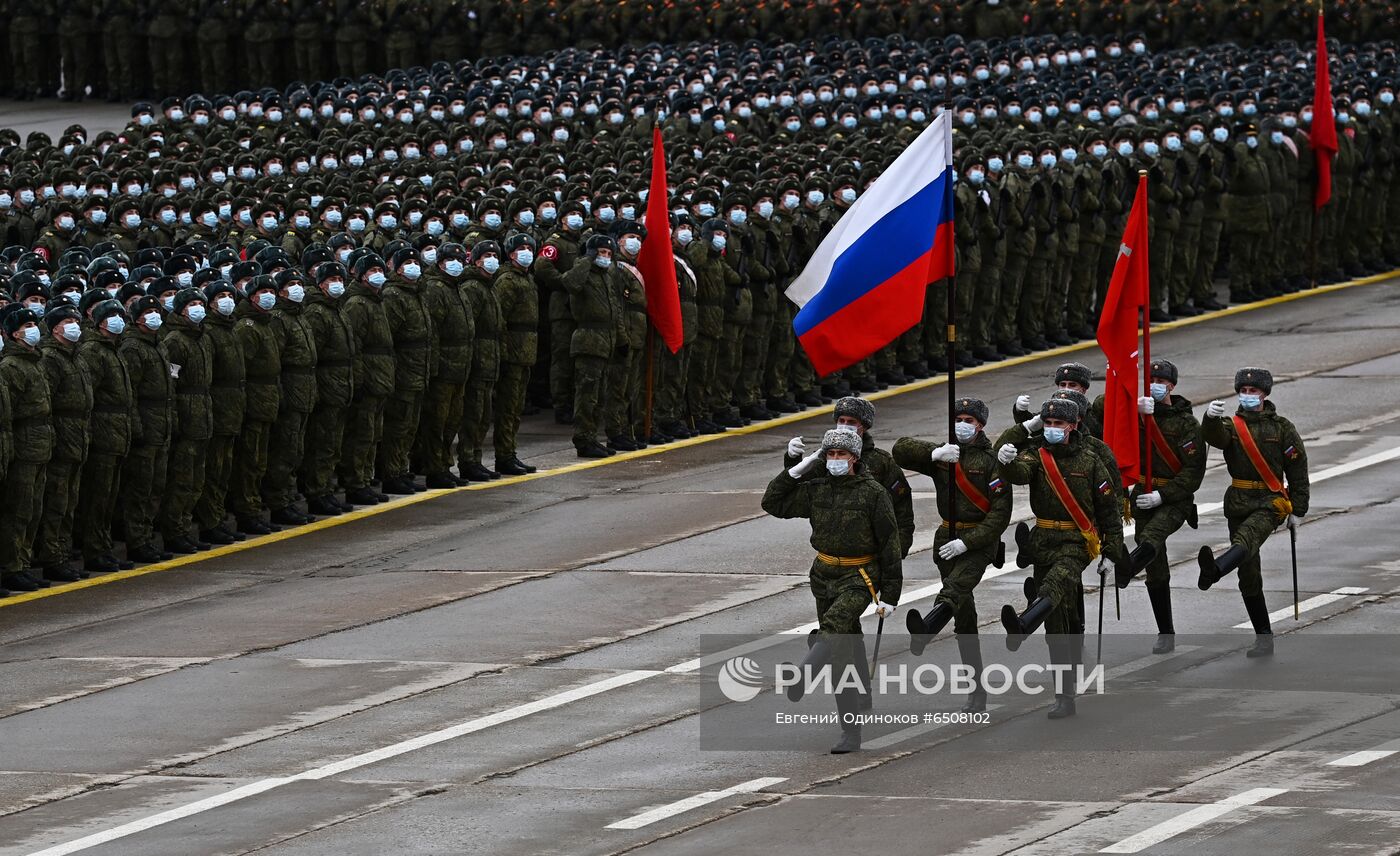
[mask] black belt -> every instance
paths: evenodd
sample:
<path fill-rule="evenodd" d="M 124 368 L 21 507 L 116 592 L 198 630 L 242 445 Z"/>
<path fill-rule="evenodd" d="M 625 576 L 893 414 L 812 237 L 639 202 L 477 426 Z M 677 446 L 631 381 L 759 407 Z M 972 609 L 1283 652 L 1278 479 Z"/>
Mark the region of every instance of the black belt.
<path fill-rule="evenodd" d="M 241 389 L 244 382 L 241 380 L 236 382 L 228 381 L 217 381 L 212 384 L 213 388 L 230 389 Z"/>
<path fill-rule="evenodd" d="M 276 385 L 280 383 L 280 376 L 275 376 L 271 377 L 246 377 L 246 383 L 250 384 L 265 385 Z"/>
<path fill-rule="evenodd" d="M 159 401 L 169 403 L 171 400 L 170 396 L 154 396 L 138 395 L 137 398 L 140 401 Z"/>

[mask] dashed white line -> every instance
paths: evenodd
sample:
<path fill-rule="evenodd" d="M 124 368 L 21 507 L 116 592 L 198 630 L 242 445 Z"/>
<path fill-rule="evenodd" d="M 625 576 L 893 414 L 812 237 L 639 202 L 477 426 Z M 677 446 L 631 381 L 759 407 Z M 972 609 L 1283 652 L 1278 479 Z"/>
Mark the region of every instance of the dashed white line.
<path fill-rule="evenodd" d="M 1341 587 L 1329 593 L 1317 595 L 1300 602 L 1298 606 L 1298 613 L 1309 611 L 1349 597 L 1366 593 L 1369 589 L 1362 587 Z M 1271 612 L 1269 616 L 1271 622 L 1280 621 L 1293 616 L 1294 612 L 1293 605 L 1288 606 Z M 1232 626 L 1236 629 L 1249 629 L 1253 626 L 1251 622 L 1247 621 Z"/>
<path fill-rule="evenodd" d="M 650 810 L 607 825 L 606 829 L 634 830 L 735 795 L 750 793 L 787 781 L 786 777 L 765 777 L 747 781 L 723 790 L 705 792 L 668 804 Z"/>
<path fill-rule="evenodd" d="M 464 722 L 300 773 L 293 776 L 263 779 L 217 795 L 32 853 L 30 856 L 66 856 L 142 832 L 215 808 L 245 799 L 297 781 L 322 779 L 540 712 L 558 707 L 662 674 L 653 670 L 634 670 L 613 676 Z"/>
<path fill-rule="evenodd" d="M 1214 803 L 1200 806 L 1102 849 L 1100 853 L 1129 854 L 1139 852 L 1218 818 L 1242 807 L 1253 805 L 1287 792 L 1287 789 L 1271 788 L 1256 788 L 1224 799 Z"/>
<path fill-rule="evenodd" d="M 1400 738 L 1380 745 L 1372 749 L 1355 752 L 1332 760 L 1326 765 L 1341 767 L 1359 767 L 1400 754 Z"/>

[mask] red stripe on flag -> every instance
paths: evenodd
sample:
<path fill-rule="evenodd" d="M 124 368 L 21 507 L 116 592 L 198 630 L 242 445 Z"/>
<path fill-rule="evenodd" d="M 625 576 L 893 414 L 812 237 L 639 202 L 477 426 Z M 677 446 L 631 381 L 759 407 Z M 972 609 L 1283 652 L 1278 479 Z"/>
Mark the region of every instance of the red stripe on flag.
<path fill-rule="evenodd" d="M 891 342 L 921 320 L 924 306 L 926 287 L 931 283 L 951 275 L 953 271 L 953 224 L 947 221 L 938 228 L 933 246 L 898 273 L 876 286 L 799 337 L 799 341 L 811 360 L 818 376 L 825 376 L 858 362 Z"/>

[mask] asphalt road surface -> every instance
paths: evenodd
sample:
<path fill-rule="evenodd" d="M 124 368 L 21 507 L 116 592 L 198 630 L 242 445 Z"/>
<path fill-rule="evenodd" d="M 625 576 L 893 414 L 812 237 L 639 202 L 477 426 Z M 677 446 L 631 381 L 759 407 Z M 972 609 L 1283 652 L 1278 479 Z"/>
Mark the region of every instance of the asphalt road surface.
<path fill-rule="evenodd" d="M 981 727 L 867 726 L 864 752 L 832 757 L 833 724 L 791 733 L 773 748 L 705 749 L 704 734 L 741 737 L 743 704 L 709 704 L 694 659 L 710 633 L 799 643 L 812 616 L 806 523 L 765 518 L 758 501 L 791 435 L 817 439 L 830 413 L 579 467 L 563 432 L 539 416 L 527 421 L 528 459 L 565 470 L 479 489 L 434 493 L 382 513 L 0 608 L 0 854 L 379 856 L 383 854 L 804 854 L 865 849 L 888 854 L 1275 853 L 1395 854 L 1400 836 L 1400 682 L 1384 651 L 1400 618 L 1400 289 L 1388 280 L 1157 331 L 1152 352 L 1179 363 L 1182 393 L 1199 404 L 1228 395 L 1237 365 L 1268 365 L 1278 378 L 1272 398 L 1306 438 L 1314 475 L 1313 506 L 1298 537 L 1304 611 L 1292 619 L 1287 537 L 1272 537 L 1263 553 L 1280 654 L 1270 662 L 1247 661 L 1242 650 L 1252 639 L 1232 576 L 1207 593 L 1196 590 L 1195 550 L 1227 542 L 1218 504 L 1226 480 L 1216 451 L 1201 494 L 1202 524 L 1170 542 L 1180 649 L 1170 657 L 1147 656 L 1154 628 L 1140 581 L 1122 594 L 1122 620 L 1108 619 L 1117 671 L 1139 679 L 1118 693 L 1082 697 L 1075 720 L 1047 722 L 1044 701 L 1006 700 Z M 995 430 L 1005 427 L 1016 394 L 1047 390 L 1055 355 L 962 374 L 957 388 L 988 400 Z M 878 395 L 877 441 L 944 431 L 946 387 L 930 383 Z M 928 608 L 934 590 L 929 481 L 914 476 L 919 531 L 901 607 Z M 1021 602 L 1021 572 L 1010 561 L 977 589 L 984 649 L 1001 652 L 1000 604 Z M 882 665 L 912 665 L 901 615 L 886 630 Z M 879 697 L 876 712 L 906 710 L 921 700 Z M 782 710 L 824 714 L 830 700 L 811 698 Z M 956 711 L 960 697 L 922 699 L 923 710 Z M 929 654 L 948 657 L 956 648 L 946 632 Z M 1098 367 L 1102 355 L 1088 347 L 1073 354 Z"/>

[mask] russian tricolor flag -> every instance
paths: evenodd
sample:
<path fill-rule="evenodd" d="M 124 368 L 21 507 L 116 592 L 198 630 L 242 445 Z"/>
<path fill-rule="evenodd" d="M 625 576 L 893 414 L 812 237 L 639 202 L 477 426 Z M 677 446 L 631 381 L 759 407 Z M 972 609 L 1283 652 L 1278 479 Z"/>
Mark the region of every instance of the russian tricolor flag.
<path fill-rule="evenodd" d="M 784 293 L 801 308 L 794 320 L 794 330 L 819 375 L 830 374 L 869 356 L 918 323 L 922 316 L 926 285 L 954 274 L 952 151 L 951 114 L 946 112 L 937 117 L 849 209 L 814 253 L 802 272 Z"/>

